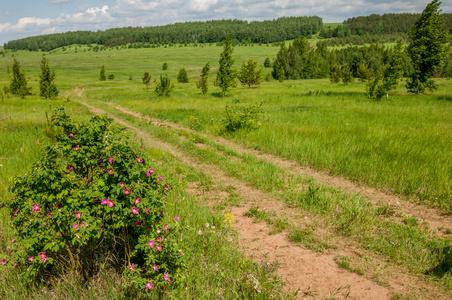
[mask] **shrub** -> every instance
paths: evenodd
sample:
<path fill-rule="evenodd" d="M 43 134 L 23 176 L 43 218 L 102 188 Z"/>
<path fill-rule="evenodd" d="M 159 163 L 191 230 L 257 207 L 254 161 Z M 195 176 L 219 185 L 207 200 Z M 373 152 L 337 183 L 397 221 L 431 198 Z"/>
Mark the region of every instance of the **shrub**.
<path fill-rule="evenodd" d="M 160 76 L 160 82 L 158 82 L 156 86 L 155 91 L 159 96 L 163 96 L 163 95 L 167 96 L 172 92 L 174 88 L 174 84 L 171 84 L 171 80 L 169 79 L 167 75 L 163 76 Z"/>
<path fill-rule="evenodd" d="M 180 69 L 180 70 L 178 74 L 177 79 L 179 83 L 188 83 L 189 81 L 187 71 L 186 72 L 185 68 L 184 68 Z"/>
<path fill-rule="evenodd" d="M 25 280 L 35 283 L 40 280 L 48 280 L 48 276 L 74 271 L 78 273 L 81 280 L 87 280 L 98 272 L 103 262 L 109 260 L 117 270 L 122 270 L 132 287 L 148 291 L 151 285 L 161 287 L 179 281 L 178 276 L 184 264 L 184 255 L 172 238 L 180 228 L 178 222 L 174 224 L 161 224 L 168 186 L 150 165 L 151 161 L 143 151 L 130 143 L 130 138 L 118 128 L 111 125 L 112 120 L 103 115 L 93 117 L 90 122 L 74 123 L 62 107 L 53 111 L 52 120 L 56 133 L 55 144 L 46 146 L 42 158 L 34 165 L 29 173 L 12 179 L 10 188 L 14 196 L 7 204 L 17 236 L 13 241 L 14 252 L 8 257 L 3 257 L 4 262 L 18 266 L 22 271 L 21 275 Z"/>
<path fill-rule="evenodd" d="M 108 77 L 109 80 L 113 80 L 115 77 L 115 75 L 113 74 L 109 74 Z"/>
<path fill-rule="evenodd" d="M 105 81 L 106 80 L 105 67 L 102 65 L 99 76 L 99 80 L 101 81 Z"/>
<path fill-rule="evenodd" d="M 220 133 L 231 132 L 236 131 L 240 129 L 257 129 L 261 125 L 259 121 L 259 117 L 262 112 L 261 109 L 263 102 L 259 104 L 255 104 L 245 107 L 241 109 L 231 109 L 227 106 L 225 107 L 226 113 L 226 118 L 222 122 L 222 128 Z"/>
<path fill-rule="evenodd" d="M 167 70 L 168 68 L 168 64 L 165 62 L 162 66 L 162 70 Z"/>

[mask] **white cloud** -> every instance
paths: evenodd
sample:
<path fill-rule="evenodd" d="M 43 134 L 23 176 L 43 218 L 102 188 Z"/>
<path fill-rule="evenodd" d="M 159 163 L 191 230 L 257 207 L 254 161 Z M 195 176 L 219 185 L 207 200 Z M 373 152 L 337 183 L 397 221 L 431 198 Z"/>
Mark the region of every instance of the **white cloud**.
<path fill-rule="evenodd" d="M 64 14 L 55 19 L 54 23 L 61 25 L 81 24 L 87 24 L 87 23 L 91 24 L 95 23 L 100 24 L 112 23 L 116 19 L 111 16 L 109 11 L 109 7 L 106 5 L 101 8 L 94 7 L 90 8 L 83 12 L 70 15 L 68 14 Z"/>
<path fill-rule="evenodd" d="M 6 30 L 8 31 L 19 32 L 23 32 L 29 30 L 34 30 L 38 27 L 44 27 L 50 24 L 52 20 L 48 18 L 25 17 L 19 19 L 17 24 L 9 26 Z"/>
<path fill-rule="evenodd" d="M 203 12 L 207 12 L 210 8 L 218 3 L 218 0 L 190 0 L 188 3 L 188 7 L 193 11 Z"/>
<path fill-rule="evenodd" d="M 12 24 L 10 23 L 2 23 L 4 24 L 0 24 L 0 32 L 8 32 L 9 28 L 13 27 L 12 26 Z"/>

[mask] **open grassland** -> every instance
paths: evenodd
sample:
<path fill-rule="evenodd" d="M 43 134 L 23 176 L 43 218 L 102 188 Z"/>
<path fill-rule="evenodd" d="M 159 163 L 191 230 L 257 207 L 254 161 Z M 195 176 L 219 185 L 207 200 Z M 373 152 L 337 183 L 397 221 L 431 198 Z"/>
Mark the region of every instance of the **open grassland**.
<path fill-rule="evenodd" d="M 450 94 L 452 83 L 447 80 L 440 80 L 440 90 L 433 94 L 415 96 L 407 95 L 402 85 L 387 98 L 380 102 L 369 102 L 364 95 L 365 83 L 356 82 L 346 86 L 342 84 L 332 84 L 327 80 L 314 80 L 275 82 L 264 82 L 260 88 L 249 89 L 238 87 L 227 97 L 219 97 L 221 91 L 212 85 L 216 73 L 221 47 L 212 45 L 194 47 L 181 47 L 111 50 L 97 52 L 87 51 L 87 47 L 78 47 L 76 54 L 75 47 L 46 55 L 57 74 L 56 83 L 62 91 L 70 92 L 76 86 L 80 86 L 88 98 L 112 102 L 153 117 L 164 119 L 216 135 L 219 131 L 221 122 L 225 115 L 225 106 L 240 107 L 263 101 L 262 127 L 252 132 L 240 132 L 229 137 L 247 146 L 294 160 L 303 164 L 391 192 L 400 194 L 451 211 L 452 130 L 451 114 L 452 106 Z M 154 79 L 165 73 L 175 82 L 178 71 L 183 67 L 187 69 L 191 82 L 187 84 L 177 84 L 171 97 L 158 97 L 153 91 L 155 83 L 147 90 L 141 82 L 141 75 L 148 70 Z M 39 70 L 39 53 L 9 52 L 0 61 L 0 71 L 12 64 L 12 53 L 20 60 L 36 93 Z M 262 64 L 266 57 L 273 58 L 279 48 L 263 45 L 234 47 L 234 55 L 237 69 L 242 62 L 252 58 Z M 210 77 L 209 95 L 201 95 L 194 84 L 203 65 L 208 62 L 213 68 Z M 98 80 L 100 65 L 105 65 L 107 75 L 114 74 L 116 79 L 103 82 Z M 0 80 L 1 85 L 8 84 L 8 74 L 2 71 Z M 168 62 L 168 70 L 161 70 L 163 62 Z M 269 73 L 271 69 L 263 69 L 264 74 Z"/>

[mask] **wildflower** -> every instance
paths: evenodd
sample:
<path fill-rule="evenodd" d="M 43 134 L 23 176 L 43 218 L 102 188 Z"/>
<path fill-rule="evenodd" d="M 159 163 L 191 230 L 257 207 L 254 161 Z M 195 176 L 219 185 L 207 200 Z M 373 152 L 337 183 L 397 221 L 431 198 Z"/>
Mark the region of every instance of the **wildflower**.
<path fill-rule="evenodd" d="M 141 225 L 140 224 L 139 220 L 137 220 L 133 223 L 137 226 Z"/>
<path fill-rule="evenodd" d="M 161 238 L 159 236 L 157 239 L 158 244 L 159 243 L 161 242 Z"/>
<path fill-rule="evenodd" d="M 183 254 L 183 251 L 181 250 L 177 251 L 181 254 Z"/>
<path fill-rule="evenodd" d="M 163 180 L 163 177 L 161 176 L 158 177 L 160 178 L 158 179 Z"/>
<path fill-rule="evenodd" d="M 99 166 L 99 167 L 101 171 L 102 173 L 103 171 L 103 166 Z"/>
<path fill-rule="evenodd" d="M 159 252 L 160 251 L 162 250 L 162 246 L 161 245 L 157 245 L 156 248 Z"/>
<path fill-rule="evenodd" d="M 134 207 L 133 206 L 131 210 L 133 214 L 138 214 L 139 213 L 138 208 Z"/>
<path fill-rule="evenodd" d="M 11 216 L 11 219 L 13 219 L 19 214 L 15 213 Z"/>
<path fill-rule="evenodd" d="M 4 259 L 2 259 L 1 262 L 2 265 L 5 265 L 6 264 L 6 260 Z"/>
<path fill-rule="evenodd" d="M 140 198 L 136 198 L 135 201 L 135 205 L 136 205 L 141 202 L 141 199 Z"/>
<path fill-rule="evenodd" d="M 124 193 L 128 195 L 129 193 L 130 195 L 130 190 L 129 189 L 125 189 L 124 192 Z"/>
<path fill-rule="evenodd" d="M 175 222 L 176 221 L 180 220 L 180 218 L 176 216 L 177 217 L 174 217 Z"/>
<path fill-rule="evenodd" d="M 199 230 L 198 233 L 198 235 L 202 235 L 202 230 Z"/>
<path fill-rule="evenodd" d="M 142 151 L 144 151 L 144 149 L 140 147 L 139 149 Z"/>
<path fill-rule="evenodd" d="M 204 225 L 208 228 L 210 226 L 209 223 L 207 223 Z"/>
<path fill-rule="evenodd" d="M 80 226 L 86 226 L 85 222 L 81 222 Z"/>
<path fill-rule="evenodd" d="M 111 165 L 113 162 L 113 158 L 111 157 L 110 156 L 108 160 Z"/>
<path fill-rule="evenodd" d="M 148 242 L 148 246 L 151 248 L 155 247 L 154 246 L 154 241 L 152 240 Z"/>
<path fill-rule="evenodd" d="M 143 160 L 139 157 L 137 157 L 137 162 L 139 163 L 143 163 Z"/>
<path fill-rule="evenodd" d="M 129 266 L 129 270 L 134 271 L 135 271 L 134 264 L 131 264 L 130 268 Z"/>
<path fill-rule="evenodd" d="M 123 187 L 126 185 L 122 182 L 120 182 L 120 185 Z"/>
<path fill-rule="evenodd" d="M 101 205 L 106 205 L 107 203 L 107 199 L 105 198 L 104 197 L 101 201 Z"/>
<path fill-rule="evenodd" d="M 168 231 L 168 227 L 164 227 L 164 230 L 165 232 Z"/>
<path fill-rule="evenodd" d="M 165 272 L 163 277 L 165 281 L 170 281 L 169 278 L 169 274 Z"/>
<path fill-rule="evenodd" d="M 159 233 L 162 231 L 158 230 L 156 232 L 157 234 L 161 234 Z"/>
<path fill-rule="evenodd" d="M 161 211 L 160 216 L 163 216 L 163 211 Z"/>
<path fill-rule="evenodd" d="M 69 165 L 65 168 L 70 172 L 72 172 L 74 170 L 74 166 L 70 165 Z"/>
<path fill-rule="evenodd" d="M 165 189 L 166 192 L 169 188 L 167 184 L 164 189 Z"/>
<path fill-rule="evenodd" d="M 110 208 L 114 206 L 114 205 L 113 201 L 109 199 L 108 201 L 108 205 Z"/>
<path fill-rule="evenodd" d="M 11 244 L 15 242 L 16 241 L 15 237 L 14 239 L 10 241 Z"/>
<path fill-rule="evenodd" d="M 27 259 L 31 262 L 33 262 L 34 258 L 34 256 L 31 256 Z"/>
<path fill-rule="evenodd" d="M 79 149 L 78 145 L 77 147 L 76 145 L 74 148 L 75 151 L 78 151 Z"/>
<path fill-rule="evenodd" d="M 48 214 L 49 218 L 52 218 L 53 216 L 53 215 L 50 211 Z"/>
<path fill-rule="evenodd" d="M 13 208 L 13 212 L 15 212 L 19 209 L 17 207 L 15 208 Z"/>
<path fill-rule="evenodd" d="M 78 226 L 77 222 L 75 222 L 72 227 L 74 228 L 74 229 L 78 227 Z"/>
<path fill-rule="evenodd" d="M 79 210 L 75 215 L 75 217 L 80 219 L 81 218 L 81 214 Z"/>
<path fill-rule="evenodd" d="M 42 259 L 43 263 L 45 263 L 48 259 L 45 253 L 46 252 L 41 252 L 38 256 Z"/>
<path fill-rule="evenodd" d="M 156 271 L 158 270 L 158 266 L 154 264 L 153 266 L 153 270 Z"/>
<path fill-rule="evenodd" d="M 37 212 L 39 212 L 40 209 L 38 204 L 34 204 L 32 208 L 32 211 Z"/>
<path fill-rule="evenodd" d="M 148 213 L 150 212 L 148 208 L 146 208 L 145 211 L 146 214 L 150 214 Z"/>
<path fill-rule="evenodd" d="M 114 175 L 113 170 L 113 168 L 109 168 L 108 170 L 108 174 L 110 175 Z"/>
<path fill-rule="evenodd" d="M 69 137 L 73 137 L 73 133 L 69 133 Z"/>
<path fill-rule="evenodd" d="M 152 282 L 150 280 L 148 283 L 147 281 L 146 288 L 148 291 L 151 290 L 152 286 Z"/>
<path fill-rule="evenodd" d="M 215 226 L 211 226 L 211 229 L 215 229 Z"/>

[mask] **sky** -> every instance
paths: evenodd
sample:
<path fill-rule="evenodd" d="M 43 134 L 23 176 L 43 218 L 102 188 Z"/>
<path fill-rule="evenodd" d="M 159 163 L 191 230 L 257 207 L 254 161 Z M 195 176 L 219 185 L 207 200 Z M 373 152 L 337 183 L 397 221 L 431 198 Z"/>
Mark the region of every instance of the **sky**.
<path fill-rule="evenodd" d="M 322 18 L 324 23 L 341 22 L 350 17 L 389 13 L 421 13 L 426 6 L 432 0 L 0 0 L 0 46 L 9 41 L 30 36 L 80 30 L 104 30 L 108 28 L 164 25 L 178 22 L 211 20 L 218 19 L 236 19 L 252 21 L 270 20 L 285 16 L 318 16 Z M 444 13 L 452 13 L 452 0 L 443 0 L 441 7 Z"/>

